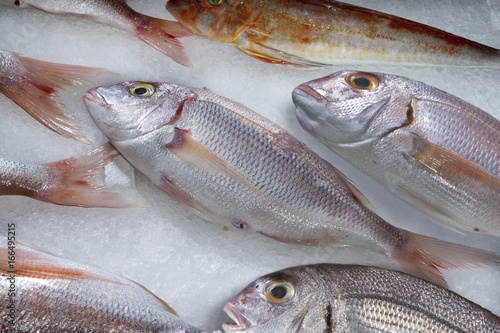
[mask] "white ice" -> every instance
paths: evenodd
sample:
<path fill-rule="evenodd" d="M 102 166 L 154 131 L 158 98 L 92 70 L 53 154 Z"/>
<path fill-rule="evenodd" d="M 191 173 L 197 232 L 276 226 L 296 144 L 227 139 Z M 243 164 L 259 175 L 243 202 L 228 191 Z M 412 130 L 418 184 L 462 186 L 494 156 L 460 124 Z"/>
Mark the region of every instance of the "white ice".
<path fill-rule="evenodd" d="M 318 262 L 367 264 L 396 269 L 396 265 L 386 258 L 361 248 L 312 247 L 282 244 L 259 235 L 236 230 L 224 231 L 221 225 L 206 221 L 186 211 L 122 160 L 107 171 L 108 181 L 116 184 L 118 190 L 132 188 L 132 193 L 148 203 L 149 208 L 133 209 L 89 209 L 57 206 L 22 197 L 0 197 L 0 235 L 7 235 L 7 223 L 15 223 L 18 239 L 74 261 L 97 266 L 123 275 L 142 284 L 171 305 L 188 322 L 204 329 L 220 329 L 223 322 L 230 320 L 222 311 L 223 305 L 245 286 L 260 275 L 291 266 Z M 290 94 L 293 88 L 303 82 L 343 69 L 387 72 L 420 80 L 454 94 L 500 118 L 500 71 L 494 69 L 340 65 L 312 70 L 297 70 L 259 62 L 228 45 L 194 37 L 182 41 L 194 66 L 190 68 L 182 67 L 154 49 L 119 30 L 87 20 L 57 16 L 33 10 L 21 10 L 0 6 L 0 48 L 45 61 L 102 67 L 118 72 L 121 77 L 95 83 L 110 84 L 127 80 L 163 81 L 209 88 L 215 92 L 244 104 L 282 126 L 349 176 L 373 203 L 381 216 L 394 225 L 450 241 L 500 253 L 500 243 L 497 238 L 456 232 L 438 225 L 410 208 L 359 173 L 307 134 L 297 123 Z M 4 97 L 0 95 L 0 156 L 24 163 L 44 163 L 82 154 L 106 141 L 92 121 L 80 98 L 89 86 L 62 94 L 66 103 L 82 119 L 81 124 L 91 142 L 90 146 L 68 140 L 49 131 Z M 354 3 L 425 23 L 500 49 L 499 7 L 496 0 L 426 0 L 414 1 L 392 0 L 348 0 Z M 450 271 L 445 274 L 452 290 L 500 315 L 500 270 L 496 268 Z M 165 19 L 172 18 L 164 8 L 165 0 L 130 0 L 130 5 L 138 11 Z"/>

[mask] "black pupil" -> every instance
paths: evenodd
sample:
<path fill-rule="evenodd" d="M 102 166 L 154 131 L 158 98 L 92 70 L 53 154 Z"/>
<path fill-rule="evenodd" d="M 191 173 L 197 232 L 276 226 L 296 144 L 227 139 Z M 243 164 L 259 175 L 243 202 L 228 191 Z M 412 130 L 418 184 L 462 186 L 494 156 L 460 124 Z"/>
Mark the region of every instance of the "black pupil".
<path fill-rule="evenodd" d="M 356 84 L 355 85 L 361 88 L 367 88 L 369 87 L 371 83 L 368 79 L 364 78 L 357 78 L 352 81 Z"/>
<path fill-rule="evenodd" d="M 279 299 L 283 299 L 287 294 L 287 290 L 285 287 L 279 286 L 278 287 L 274 287 L 271 291 L 271 295 L 272 294 L 274 298 Z"/>
<path fill-rule="evenodd" d="M 134 93 L 137 95 L 142 95 L 146 94 L 148 90 L 145 88 L 138 88 L 134 90 Z"/>

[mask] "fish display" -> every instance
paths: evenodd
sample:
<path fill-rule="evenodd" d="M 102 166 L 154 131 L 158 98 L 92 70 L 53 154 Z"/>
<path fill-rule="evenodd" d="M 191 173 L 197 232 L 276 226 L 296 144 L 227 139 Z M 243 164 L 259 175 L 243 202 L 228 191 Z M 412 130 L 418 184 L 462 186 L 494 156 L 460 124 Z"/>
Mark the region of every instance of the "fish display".
<path fill-rule="evenodd" d="M 100 76 L 117 75 L 104 69 L 51 63 L 20 56 L 12 52 L 0 50 L 0 91 L 29 114 L 49 129 L 65 137 L 88 143 L 82 131 L 76 124 L 77 119 L 68 108 L 64 106 L 57 93 L 63 89 L 80 85 Z"/>
<path fill-rule="evenodd" d="M 119 84 L 90 89 L 83 97 L 86 106 L 97 125 L 126 159 L 175 200 L 200 216 L 244 231 L 253 231 L 282 242 L 311 245 L 359 245 L 384 254 L 396 261 L 408 272 L 443 285 L 447 285 L 437 267 L 446 268 L 470 267 L 500 263 L 500 257 L 493 253 L 442 241 L 396 228 L 371 211 L 369 202 L 343 174 L 277 125 L 242 105 L 204 89 L 199 89 L 167 83 L 125 82 Z"/>
<path fill-rule="evenodd" d="M 59 205 L 89 207 L 106 207 L 113 208 L 134 207 L 138 206 L 116 192 L 108 192 L 103 190 L 104 186 L 99 184 L 104 176 L 104 167 L 120 154 L 108 143 L 84 155 L 50 163 L 38 165 L 28 165 L 0 158 L 0 195 L 22 195 L 42 201 Z"/>
<path fill-rule="evenodd" d="M 500 121 L 476 107 L 448 93 L 420 82 L 403 77 L 380 73 L 368 73 L 353 71 L 341 71 L 325 77 L 302 84 L 295 89 L 292 94 L 298 120 L 306 130 L 361 171 L 373 178 L 401 199 L 433 219 L 454 227 L 500 237 Z"/>
<path fill-rule="evenodd" d="M 475 66 L 500 68 L 500 50 L 469 40 L 423 24 L 369 9 L 331 0 L 252 0 L 248 1 L 230 0 L 168 0 L 166 8 L 175 18 L 194 34 L 205 38 L 230 44 L 249 55 L 266 62 L 299 66 L 320 66 L 328 64 L 349 63 L 365 63 L 418 65 Z"/>
<path fill-rule="evenodd" d="M 84 18 L 88 18 L 107 25 L 123 30 L 168 56 L 178 63 L 186 66 L 190 66 L 190 61 L 185 54 L 182 46 L 177 38 L 192 35 L 177 22 L 164 20 L 157 18 L 148 16 L 138 13 L 128 6 L 126 0 L 10 0 L 0 0 L 0 4 L 18 8 L 35 8 L 49 13 Z"/>
<path fill-rule="evenodd" d="M 489 311 L 455 293 L 428 282 L 403 273 L 374 267 L 354 265 L 319 264 L 315 265 L 293 267 L 263 276 L 251 283 L 226 305 L 224 310 L 236 323 L 224 323 L 225 332 L 253 332 L 257 333 L 292 332 L 310 333 L 325 332 L 354 333 L 391 332 L 408 333 L 412 332 L 485 333 L 500 332 L 500 318 Z"/>
<path fill-rule="evenodd" d="M 202 331 L 183 322 L 171 307 L 144 287 L 119 275 L 97 268 L 87 266 L 58 257 L 15 241 L 15 236 L 7 238 L 0 237 L 0 289 L 0 331 L 5 332 L 38 332 L 42 333 L 63 332 L 133 332 L 142 333 L 146 332 L 169 333 L 201 333 Z"/>

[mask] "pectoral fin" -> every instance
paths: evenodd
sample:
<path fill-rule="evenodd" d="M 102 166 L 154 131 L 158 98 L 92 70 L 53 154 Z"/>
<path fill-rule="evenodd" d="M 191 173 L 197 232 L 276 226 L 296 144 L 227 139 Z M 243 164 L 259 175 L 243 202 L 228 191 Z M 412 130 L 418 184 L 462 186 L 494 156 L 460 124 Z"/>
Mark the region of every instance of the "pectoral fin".
<path fill-rule="evenodd" d="M 431 171 L 444 179 L 453 183 L 460 182 L 468 184 L 471 186 L 483 186 L 490 187 L 494 190 L 500 189 L 500 179 L 491 174 L 480 166 L 464 158 L 452 151 L 431 142 L 415 134 L 410 133 L 408 143 L 404 148 L 403 154 L 407 158 Z"/>
<path fill-rule="evenodd" d="M 175 133 L 173 141 L 165 146 L 169 150 L 190 167 L 196 170 L 208 173 L 217 177 L 225 178 L 227 177 L 244 187 L 244 188 L 249 189 L 262 198 L 262 200 L 266 200 L 262 193 L 252 182 L 252 180 L 231 163 L 225 160 L 215 152 L 191 137 L 189 131 L 177 128 L 175 128 Z M 206 213 L 209 209 L 201 206 L 193 201 L 187 193 L 177 191 L 178 197 L 185 204 L 195 209 Z"/>
<path fill-rule="evenodd" d="M 238 39 L 233 43 L 235 47 L 247 54 L 259 60 L 269 63 L 279 64 L 299 68 L 308 68 L 325 66 L 325 64 L 312 61 L 269 47 L 260 43 L 249 40 L 245 38 Z"/>

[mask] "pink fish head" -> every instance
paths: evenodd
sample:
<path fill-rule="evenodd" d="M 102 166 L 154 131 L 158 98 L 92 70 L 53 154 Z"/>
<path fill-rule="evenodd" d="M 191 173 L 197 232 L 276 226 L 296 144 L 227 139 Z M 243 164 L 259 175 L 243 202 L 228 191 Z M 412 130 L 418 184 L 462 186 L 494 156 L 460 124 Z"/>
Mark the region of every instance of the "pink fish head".
<path fill-rule="evenodd" d="M 325 77 L 304 83 L 293 90 L 292 97 L 295 104 L 297 117 L 302 126 L 314 136 L 331 145 L 346 144 L 359 144 L 376 139 L 408 122 L 407 114 L 396 110 L 401 110 L 401 103 L 410 106 L 414 86 L 406 79 L 379 73 L 370 73 L 351 71 L 340 71 Z M 398 109 L 394 107 L 398 105 Z"/>
<path fill-rule="evenodd" d="M 110 86 L 106 86 L 90 89 L 83 97 L 84 102 L 93 119 L 104 134 L 112 141 L 118 141 L 137 138 L 157 129 L 175 123 L 181 116 L 183 103 L 186 99 L 195 95 L 190 89 L 173 84 L 130 81 Z M 172 134 L 174 129 L 172 125 Z"/>

